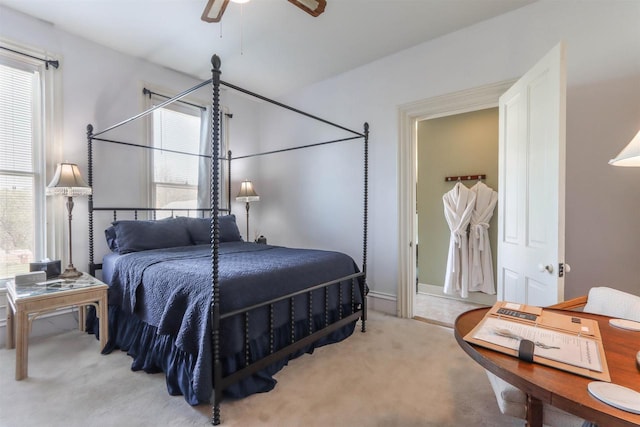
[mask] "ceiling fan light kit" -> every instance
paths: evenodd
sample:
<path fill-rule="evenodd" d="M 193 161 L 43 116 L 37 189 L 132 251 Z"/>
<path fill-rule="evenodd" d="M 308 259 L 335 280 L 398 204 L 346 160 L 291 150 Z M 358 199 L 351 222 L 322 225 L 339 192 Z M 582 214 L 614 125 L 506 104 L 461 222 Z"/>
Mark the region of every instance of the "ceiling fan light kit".
<path fill-rule="evenodd" d="M 220 21 L 230 0 L 208 0 L 207 4 L 202 14 L 201 19 L 206 22 L 210 22 L 216 23 Z M 326 5 L 326 0 L 287 0 L 309 14 L 316 17 L 324 12 Z M 232 2 L 240 4 L 249 2 L 251 0 L 231 0 Z"/>

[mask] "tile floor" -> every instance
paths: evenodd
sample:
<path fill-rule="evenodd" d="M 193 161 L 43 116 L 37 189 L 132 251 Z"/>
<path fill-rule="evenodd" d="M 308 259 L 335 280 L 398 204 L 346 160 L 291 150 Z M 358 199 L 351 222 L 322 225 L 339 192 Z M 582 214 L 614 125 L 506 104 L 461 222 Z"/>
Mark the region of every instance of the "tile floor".
<path fill-rule="evenodd" d="M 476 308 L 483 307 L 483 305 L 422 293 L 418 293 L 415 300 L 414 319 L 449 327 L 453 327 L 456 317 L 463 312 Z"/>

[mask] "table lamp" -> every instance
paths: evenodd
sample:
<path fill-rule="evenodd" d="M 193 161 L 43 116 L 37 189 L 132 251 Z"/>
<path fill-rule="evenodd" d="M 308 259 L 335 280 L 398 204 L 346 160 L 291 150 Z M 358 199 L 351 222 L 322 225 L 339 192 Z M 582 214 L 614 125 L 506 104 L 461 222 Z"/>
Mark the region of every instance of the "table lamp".
<path fill-rule="evenodd" d="M 240 190 L 236 198 L 236 201 L 245 202 L 246 204 L 246 241 L 249 242 L 249 216 L 250 202 L 259 201 L 260 199 L 259 195 L 255 191 L 251 181 L 246 180 L 242 182 Z"/>
<path fill-rule="evenodd" d="M 632 167 L 640 167 L 640 130 L 627 146 L 619 153 L 617 157 L 609 161 L 609 164 L 617 166 Z"/>
<path fill-rule="evenodd" d="M 79 169 L 77 165 L 72 163 L 59 163 L 53 178 L 46 189 L 46 195 L 62 195 L 67 197 L 68 223 L 69 255 L 69 265 L 59 277 L 62 278 L 76 278 L 82 275 L 73 265 L 72 258 L 72 212 L 74 205 L 73 196 L 84 196 L 92 194 L 92 190 L 82 177 Z"/>

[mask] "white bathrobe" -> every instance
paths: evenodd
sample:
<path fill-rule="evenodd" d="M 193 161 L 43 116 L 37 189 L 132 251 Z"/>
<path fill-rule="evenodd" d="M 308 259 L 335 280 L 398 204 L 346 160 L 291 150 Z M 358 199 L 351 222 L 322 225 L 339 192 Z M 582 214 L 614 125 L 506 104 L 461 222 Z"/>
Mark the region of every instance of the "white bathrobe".
<path fill-rule="evenodd" d="M 462 298 L 468 297 L 469 282 L 468 257 L 468 246 L 467 229 L 475 203 L 476 194 L 470 190 L 459 181 L 453 189 L 448 192 L 443 196 L 444 210 L 445 217 L 451 231 L 447 264 L 444 287 L 444 293 L 452 295 L 459 293 Z"/>
<path fill-rule="evenodd" d="M 489 234 L 488 230 L 490 226 L 489 223 L 492 217 L 498 198 L 498 193 L 480 181 L 469 190 L 476 194 L 475 203 L 475 207 L 471 215 L 469 235 L 469 264 L 470 274 L 469 291 L 476 292 L 483 292 L 492 295 L 496 293 L 495 288 L 493 266 Z"/>

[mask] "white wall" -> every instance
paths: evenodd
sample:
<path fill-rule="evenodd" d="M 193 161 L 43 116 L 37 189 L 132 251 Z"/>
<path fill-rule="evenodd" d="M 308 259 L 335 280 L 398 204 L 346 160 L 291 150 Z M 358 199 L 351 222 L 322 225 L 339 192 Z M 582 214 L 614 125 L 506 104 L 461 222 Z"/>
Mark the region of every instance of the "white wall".
<path fill-rule="evenodd" d="M 365 120 L 371 124 L 370 165 L 370 213 L 369 286 L 380 295 L 396 295 L 398 279 L 398 106 L 406 103 L 518 77 L 561 40 L 566 42 L 568 91 L 567 98 L 566 259 L 573 269 L 566 277 L 566 299 L 583 294 L 591 287 L 604 284 L 640 294 L 640 221 L 640 168 L 615 168 L 607 164 L 630 140 L 640 126 L 640 2 L 619 0 L 609 1 L 543 1 L 406 50 L 307 88 L 288 97 L 288 103 L 356 128 Z M 337 207 L 330 221 L 358 215 L 359 206 L 352 208 L 347 197 L 335 199 L 325 196 L 324 201 Z M 280 167 L 287 167 L 286 160 L 280 160 Z M 300 180 L 307 180 L 302 167 Z"/>
<path fill-rule="evenodd" d="M 319 146 L 302 150 L 275 154 L 260 159 L 261 211 L 259 227 L 270 243 L 296 247 L 311 247 L 345 252 L 352 256 L 358 265 L 362 263 L 363 174 L 362 159 L 363 146 L 362 139 Z M 267 151 L 325 142 L 355 136 L 353 133 L 331 127 L 272 106 L 263 106 L 260 118 L 260 151 Z M 345 125 L 359 133 L 363 133 L 363 123 L 346 123 L 339 119 L 336 124 Z M 309 111 L 314 114 L 318 109 L 312 106 Z"/>

